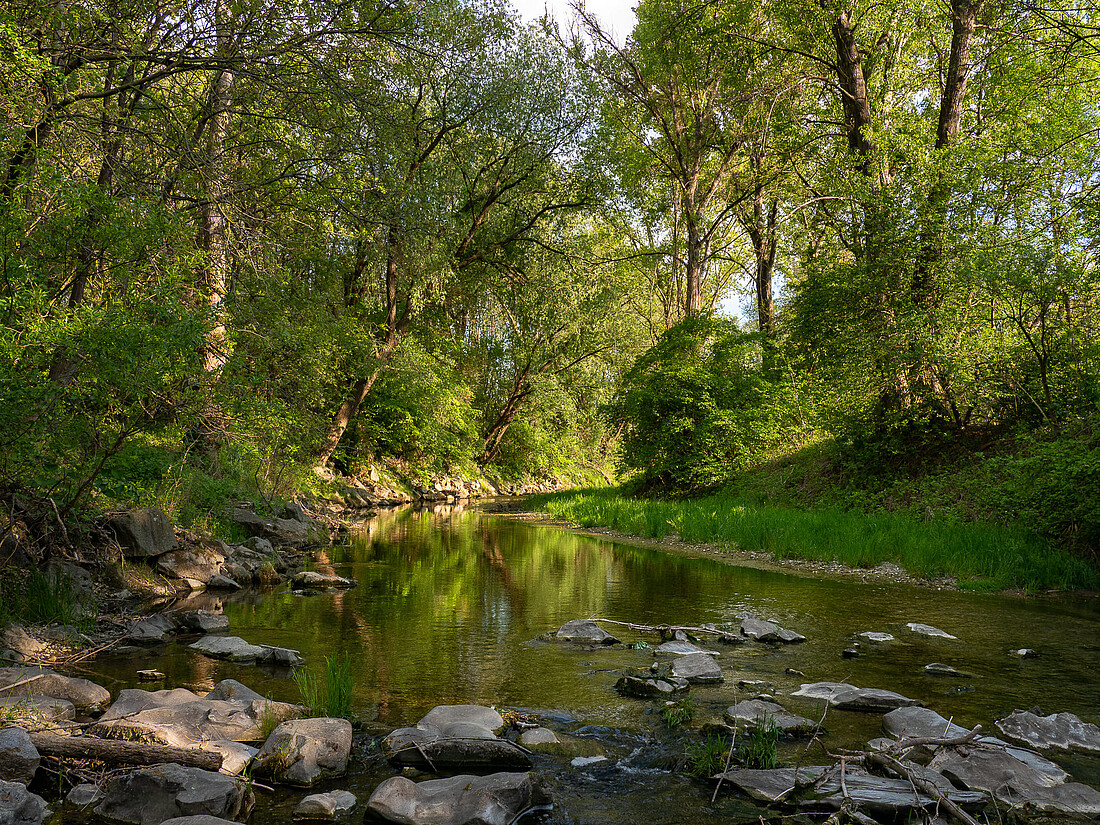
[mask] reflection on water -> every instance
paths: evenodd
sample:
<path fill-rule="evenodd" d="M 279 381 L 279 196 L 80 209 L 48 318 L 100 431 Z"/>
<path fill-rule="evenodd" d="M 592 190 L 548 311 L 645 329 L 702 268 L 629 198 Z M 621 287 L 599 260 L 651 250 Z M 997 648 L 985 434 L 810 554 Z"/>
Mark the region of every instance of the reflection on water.
<path fill-rule="evenodd" d="M 225 597 L 224 606 L 233 633 L 249 641 L 298 648 L 312 671 L 320 675 L 326 656 L 349 653 L 356 680 L 353 711 L 385 728 L 413 722 L 436 704 L 468 702 L 553 710 L 574 729 L 582 724 L 613 729 L 622 740 L 615 782 L 626 783 L 631 763 L 621 761 L 661 725 L 648 703 L 620 698 L 612 687 L 621 668 L 649 664 L 654 654 L 645 650 L 576 650 L 538 641 L 538 636 L 573 618 L 600 617 L 649 624 L 728 623 L 747 610 L 808 636 L 806 644 L 775 648 L 750 644 L 721 650 L 725 684 L 692 691 L 704 722 L 738 700 L 737 680 L 762 679 L 774 683 L 781 698 L 805 681 L 830 680 L 894 690 L 919 699 L 960 724 L 986 727 L 1013 709 L 1040 705 L 1045 712 L 1068 711 L 1100 722 L 1100 610 L 1094 596 L 1036 599 L 944 592 L 899 585 L 824 580 L 730 566 L 711 559 L 688 558 L 451 507 L 385 512 L 353 534 L 349 546 L 325 549 L 315 565 L 358 580 L 359 587 L 345 592 L 299 596 L 284 589 Z M 668 821 L 677 821 L 676 794 L 686 794 L 718 819 L 733 814 L 733 800 L 709 809 L 709 793 L 673 776 L 647 777 L 628 806 L 599 803 L 611 780 L 588 771 L 600 794 L 585 793 L 581 776 L 560 778 L 559 794 L 570 800 L 567 821 L 618 822 L 661 820 L 647 796 L 670 793 Z M 170 650 L 156 666 L 168 674 L 168 685 L 212 686 L 220 678 L 234 677 L 276 700 L 296 701 L 299 697 L 287 673 L 212 661 L 180 649 Z M 855 745 L 878 733 L 879 717 L 835 712 L 825 720 L 833 746 Z M 846 660 L 839 654 L 863 631 L 890 631 L 898 640 L 884 645 L 863 644 L 861 657 Z M 958 636 L 958 641 L 919 638 L 903 629 L 910 620 L 932 624 Z M 975 675 L 969 680 L 925 675 L 923 666 L 938 661 Z M 125 687 L 132 680 L 133 662 L 104 665 Z M 1021 646 L 1039 649 L 1041 657 L 1024 661 L 1008 654 Z M 1073 765 L 1087 782 L 1100 779 L 1094 764 Z M 787 702 L 796 712 L 820 714 L 818 707 Z M 652 760 L 636 755 L 637 771 L 652 769 Z"/>

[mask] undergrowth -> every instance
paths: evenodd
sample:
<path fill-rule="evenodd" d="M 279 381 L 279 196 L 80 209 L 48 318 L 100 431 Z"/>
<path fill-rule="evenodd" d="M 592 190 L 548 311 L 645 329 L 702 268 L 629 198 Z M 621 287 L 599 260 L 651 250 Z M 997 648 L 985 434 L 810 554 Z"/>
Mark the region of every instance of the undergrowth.
<path fill-rule="evenodd" d="M 763 505 L 722 494 L 686 501 L 672 501 L 631 498 L 618 489 L 592 489 L 534 496 L 529 503 L 533 508 L 586 527 L 606 527 L 627 534 L 660 540 L 674 535 L 684 542 L 724 544 L 739 550 L 765 552 L 777 560 L 787 558 L 839 563 L 855 568 L 868 568 L 892 561 L 918 577 L 957 577 L 960 587 L 975 589 L 1015 589 L 1033 591 L 1056 589 L 1094 589 L 1100 587 L 1100 571 L 1036 535 L 1020 529 L 985 523 L 922 521 L 901 513 L 865 513 L 835 509 L 802 509 L 793 507 Z"/>

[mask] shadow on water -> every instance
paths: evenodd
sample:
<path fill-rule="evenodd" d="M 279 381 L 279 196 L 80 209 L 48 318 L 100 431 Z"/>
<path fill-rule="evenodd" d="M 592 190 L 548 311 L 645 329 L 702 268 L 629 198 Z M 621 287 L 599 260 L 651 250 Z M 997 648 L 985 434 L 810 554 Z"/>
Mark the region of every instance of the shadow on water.
<path fill-rule="evenodd" d="M 359 581 L 357 589 L 305 596 L 283 588 L 228 596 L 221 601 L 233 633 L 251 642 L 298 648 L 311 671 L 320 676 L 326 656 L 349 654 L 355 677 L 353 711 L 378 732 L 414 722 L 437 703 L 472 703 L 529 708 L 551 714 L 557 730 L 594 739 L 609 759 L 576 769 L 565 758 L 539 758 L 558 801 L 550 822 L 590 823 L 683 822 L 686 809 L 692 822 L 757 821 L 761 810 L 723 795 L 712 805 L 709 789 L 667 770 L 689 734 L 668 734 L 650 702 L 622 698 L 612 689 L 621 669 L 651 663 L 652 650 L 580 650 L 537 640 L 539 636 L 574 618 L 600 617 L 644 624 L 730 622 L 746 610 L 808 636 L 805 644 L 776 647 L 749 644 L 721 649 L 724 684 L 693 689 L 697 723 L 720 719 L 723 710 L 746 695 L 735 687 L 740 680 L 768 680 L 791 710 L 817 718 L 821 707 L 783 698 L 805 681 L 830 680 L 893 690 L 915 698 L 960 724 L 995 730 L 993 722 L 1017 707 L 1072 712 L 1095 722 L 1100 708 L 1100 606 L 1094 596 L 1030 598 L 937 591 L 900 584 L 829 580 L 728 565 L 712 559 L 686 557 L 454 507 L 386 511 L 353 532 L 349 545 L 324 549 L 313 564 Z M 140 667 L 156 666 L 169 676 L 165 685 L 207 689 L 222 678 L 233 677 L 276 700 L 299 701 L 289 673 L 213 661 L 173 646 L 158 660 L 141 659 Z M 880 733 L 880 716 L 833 712 L 826 717 L 829 747 L 856 747 Z M 365 799 L 390 768 L 364 754 L 353 774 L 335 783 Z M 284 821 L 301 794 L 261 797 L 253 823 Z M 118 687 L 136 686 L 133 659 L 101 663 Z M 863 631 L 889 631 L 897 640 L 879 645 L 862 641 L 859 658 L 840 656 Z M 960 638 L 953 640 L 920 637 L 904 629 L 912 621 L 934 625 Z M 1081 781 L 1100 783 L 1096 759 L 1065 762 Z M 937 661 L 973 675 L 964 679 L 926 675 L 923 667 Z M 1039 659 L 1020 659 L 1008 653 L 1023 646 L 1039 650 Z M 797 759 L 796 745 L 786 745 L 784 757 Z M 654 638 L 626 632 L 624 642 Z M 812 751 L 808 761 L 826 761 Z"/>

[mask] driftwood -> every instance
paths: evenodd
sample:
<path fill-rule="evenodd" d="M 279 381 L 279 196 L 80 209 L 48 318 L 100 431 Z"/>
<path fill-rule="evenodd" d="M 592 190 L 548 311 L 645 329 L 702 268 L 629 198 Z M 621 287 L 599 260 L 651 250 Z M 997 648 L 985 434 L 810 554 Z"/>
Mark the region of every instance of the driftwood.
<path fill-rule="evenodd" d="M 222 754 L 214 752 L 84 736 L 77 737 L 57 736 L 40 733 L 30 733 L 31 742 L 42 756 L 76 759 L 93 759 L 112 764 L 145 765 L 160 763 L 175 763 L 188 767 L 195 767 L 213 771 L 220 770 L 222 763 Z"/>

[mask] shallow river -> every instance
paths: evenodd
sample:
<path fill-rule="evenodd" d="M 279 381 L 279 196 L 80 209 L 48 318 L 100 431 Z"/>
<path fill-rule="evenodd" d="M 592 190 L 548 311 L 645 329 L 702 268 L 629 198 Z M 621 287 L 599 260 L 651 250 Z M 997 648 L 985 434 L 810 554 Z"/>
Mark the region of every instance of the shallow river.
<path fill-rule="evenodd" d="M 650 664 L 653 651 L 625 649 L 586 651 L 537 640 L 570 619 L 596 617 L 646 624 L 721 624 L 748 610 L 807 636 L 806 644 L 718 646 L 725 683 L 692 691 L 697 723 L 721 719 L 722 710 L 747 695 L 735 687 L 739 680 L 767 680 L 790 710 L 818 719 L 821 706 L 785 698 L 803 682 L 827 680 L 888 689 L 911 696 L 960 724 L 995 732 L 994 721 L 1016 708 L 1068 711 L 1100 723 L 1100 601 L 1094 596 L 1027 598 L 939 591 L 900 584 L 825 579 L 749 568 L 628 545 L 460 508 L 387 511 L 351 534 L 349 545 L 329 549 L 313 566 L 357 579 L 359 587 L 339 594 L 297 595 L 284 588 L 220 598 L 234 636 L 300 650 L 311 672 L 322 675 L 326 656 L 349 654 L 355 675 L 354 711 L 374 734 L 415 722 L 436 704 L 474 703 L 536 710 L 559 732 L 573 734 L 610 758 L 596 765 L 575 769 L 564 757 L 541 757 L 536 767 L 547 776 L 556 804 L 548 823 L 721 823 L 757 821 L 758 809 L 723 795 L 712 805 L 710 788 L 667 770 L 693 734 L 667 732 L 650 702 L 620 697 L 612 688 L 622 668 Z M 136 685 L 134 670 L 156 666 L 169 676 L 163 687 L 211 688 L 220 678 L 233 677 L 277 701 L 300 700 L 289 673 L 208 660 L 181 647 L 171 647 L 158 659 L 100 661 L 95 670 L 113 679 L 112 690 Z M 830 747 L 854 747 L 879 734 L 879 716 L 831 711 L 824 722 Z M 369 753 L 365 736 L 354 773 L 325 787 L 349 789 L 364 802 L 375 785 L 393 772 Z M 286 821 L 301 792 L 260 793 L 253 824 Z M 1080 780 L 1100 786 L 1100 759 L 1059 760 Z M 886 631 L 898 640 L 880 646 L 863 642 L 858 659 L 840 656 L 862 631 Z M 904 628 L 916 620 L 957 635 L 958 640 L 919 637 Z M 926 675 L 923 667 L 938 661 L 974 675 L 961 679 Z M 1021 647 L 1036 648 L 1040 657 L 1021 660 L 1008 652 Z M 794 761 L 804 744 L 785 744 L 782 756 Z M 627 642 L 656 639 L 627 631 L 615 634 Z M 825 762 L 819 749 L 809 751 L 807 762 Z"/>

